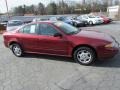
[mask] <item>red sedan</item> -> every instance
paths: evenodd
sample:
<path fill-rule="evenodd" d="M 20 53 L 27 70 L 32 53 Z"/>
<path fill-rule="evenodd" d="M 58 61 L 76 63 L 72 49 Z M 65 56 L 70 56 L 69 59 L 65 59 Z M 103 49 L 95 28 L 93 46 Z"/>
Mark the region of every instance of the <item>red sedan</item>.
<path fill-rule="evenodd" d="M 68 24 L 61 22 L 53 22 L 48 21 L 44 22 L 38 22 L 29 24 L 22 27 L 16 30 L 8 32 L 5 32 L 3 35 L 4 39 L 4 43 L 6 47 L 8 47 L 12 50 L 13 54 L 17 56 L 18 57 L 22 56 L 25 53 L 31 53 L 44 54 L 62 56 L 73 57 L 74 59 L 74 60 L 83 65 L 89 65 L 98 59 L 110 58 L 116 55 L 118 52 L 119 43 L 112 37 L 107 35 L 106 34 L 93 31 L 87 31 L 78 29 Z"/>
<path fill-rule="evenodd" d="M 109 18 L 105 16 L 101 16 L 99 17 L 103 18 L 104 24 L 108 24 L 108 23 L 112 22 L 112 19 Z"/>

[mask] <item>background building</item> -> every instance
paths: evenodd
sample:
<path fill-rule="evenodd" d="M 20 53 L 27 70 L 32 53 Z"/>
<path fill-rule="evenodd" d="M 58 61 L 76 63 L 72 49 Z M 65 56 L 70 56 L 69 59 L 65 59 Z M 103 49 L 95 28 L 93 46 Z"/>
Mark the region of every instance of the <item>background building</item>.
<path fill-rule="evenodd" d="M 113 19 L 117 19 L 120 18 L 120 6 L 118 5 L 114 6 L 112 6 L 108 7 L 107 12 L 108 12 L 108 16 Z"/>

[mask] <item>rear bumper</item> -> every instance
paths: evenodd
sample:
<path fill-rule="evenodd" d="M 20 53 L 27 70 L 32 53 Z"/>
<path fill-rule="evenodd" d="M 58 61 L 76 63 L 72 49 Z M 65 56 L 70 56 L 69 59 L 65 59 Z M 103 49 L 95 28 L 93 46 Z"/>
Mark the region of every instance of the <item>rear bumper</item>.
<path fill-rule="evenodd" d="M 110 20 L 104 20 L 104 24 L 107 24 L 111 22 Z"/>

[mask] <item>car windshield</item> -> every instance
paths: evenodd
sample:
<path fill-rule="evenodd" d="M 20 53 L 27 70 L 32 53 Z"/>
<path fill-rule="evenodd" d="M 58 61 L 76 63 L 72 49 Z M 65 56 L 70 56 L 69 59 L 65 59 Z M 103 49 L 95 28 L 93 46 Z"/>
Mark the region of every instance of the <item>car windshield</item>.
<path fill-rule="evenodd" d="M 80 30 L 81 29 L 78 29 L 66 23 L 62 22 L 55 22 L 54 25 L 55 25 L 61 29 L 61 31 L 62 29 L 64 33 L 69 35 L 73 34 L 77 34 Z"/>
<path fill-rule="evenodd" d="M 88 16 L 85 15 L 81 16 L 85 19 L 88 19 Z"/>
<path fill-rule="evenodd" d="M 88 16 L 90 18 L 95 18 L 95 16 L 90 16 L 92 15 Z"/>
<path fill-rule="evenodd" d="M 23 24 L 23 22 L 21 21 L 9 21 L 8 24 L 8 26 L 19 26 Z"/>

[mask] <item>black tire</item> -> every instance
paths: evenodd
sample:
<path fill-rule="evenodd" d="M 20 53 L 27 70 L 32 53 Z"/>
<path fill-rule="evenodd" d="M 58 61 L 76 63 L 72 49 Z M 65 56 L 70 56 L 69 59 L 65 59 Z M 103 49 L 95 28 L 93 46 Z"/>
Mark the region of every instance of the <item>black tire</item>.
<path fill-rule="evenodd" d="M 75 22 L 74 21 L 74 26 L 77 27 L 79 25 Z"/>
<path fill-rule="evenodd" d="M 87 25 L 85 24 L 82 26 L 87 27 Z"/>
<path fill-rule="evenodd" d="M 91 21 L 89 21 L 89 25 L 91 25 L 92 27 L 93 23 L 92 21 Z"/>
<path fill-rule="evenodd" d="M 23 56 L 23 50 L 19 44 L 15 43 L 11 45 L 10 44 L 10 48 L 15 56 L 19 57 Z M 15 50 L 16 50 L 16 51 L 15 52 Z"/>
<path fill-rule="evenodd" d="M 73 54 L 73 57 L 76 62 L 82 65 L 91 65 L 96 59 L 96 55 L 95 51 L 88 47 L 80 47 L 76 49 Z M 83 52 L 84 52 L 84 53 L 83 54 Z M 83 59 L 82 60 L 82 58 L 83 58 Z"/>

